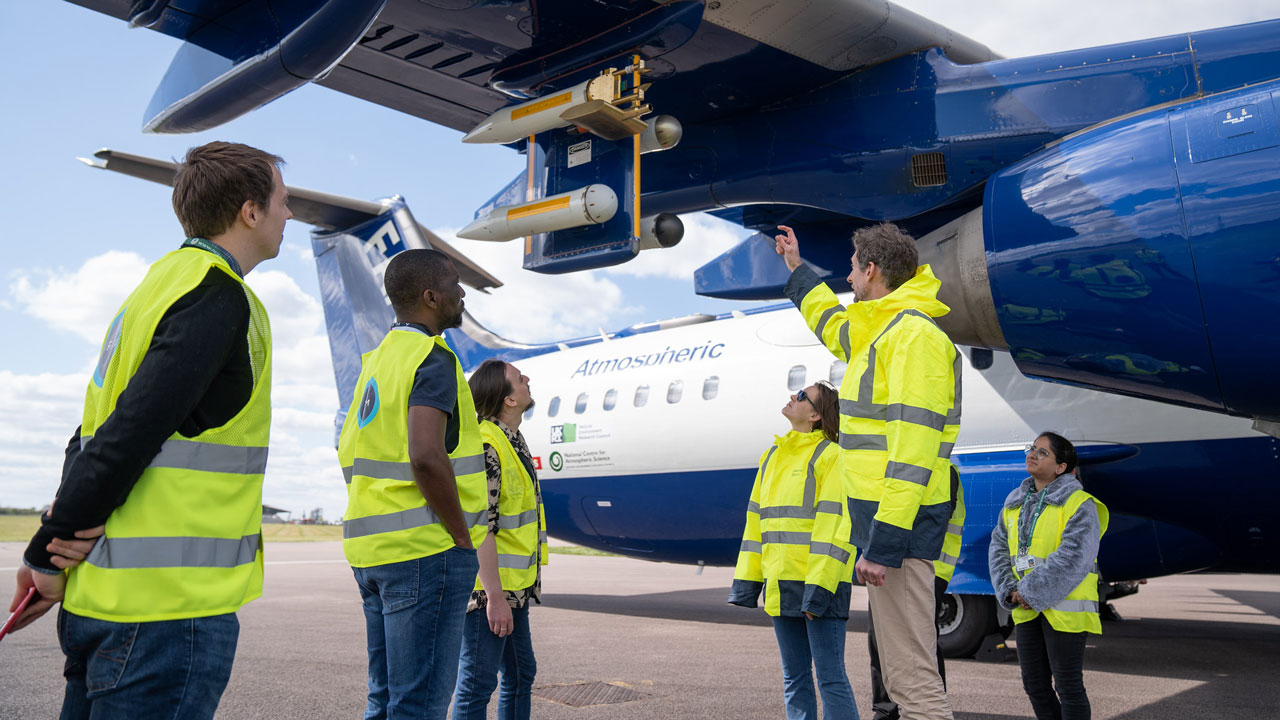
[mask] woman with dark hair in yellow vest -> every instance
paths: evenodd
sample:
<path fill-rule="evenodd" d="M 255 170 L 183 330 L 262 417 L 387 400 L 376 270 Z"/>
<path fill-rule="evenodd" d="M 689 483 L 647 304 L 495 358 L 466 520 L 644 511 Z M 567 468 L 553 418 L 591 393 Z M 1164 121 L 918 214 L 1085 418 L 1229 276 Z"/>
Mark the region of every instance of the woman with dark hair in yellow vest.
<path fill-rule="evenodd" d="M 838 470 L 839 436 L 838 392 L 824 382 L 797 391 L 782 410 L 793 430 L 777 438 L 762 457 L 748 505 L 745 527 L 729 603 L 754 608 L 763 590 L 765 611 L 772 618 L 782 660 L 786 713 L 789 720 L 817 718 L 817 702 L 813 677 L 816 672 L 826 719 L 855 720 L 859 717 L 844 666 L 844 648 L 851 591 L 853 547 L 848 542 L 851 530 L 845 507 L 845 493 Z"/>
<path fill-rule="evenodd" d="M 497 360 L 487 360 L 472 375 L 469 382 L 480 423 L 488 488 L 488 533 L 479 549 L 480 569 L 467 611 L 453 713 L 454 720 L 485 720 L 488 703 L 496 686 L 499 690 L 497 717 L 501 720 L 521 719 L 530 717 L 531 693 L 536 670 L 529 620 L 529 601 L 540 602 L 540 566 L 547 563 L 546 526 L 537 477 L 527 444 L 519 430 L 523 414 L 534 406 L 528 379 L 511 364 Z"/>
<path fill-rule="evenodd" d="M 998 603 L 1012 611 L 1024 687 L 1039 720 L 1088 720 L 1091 710 L 1083 682 L 1083 655 L 1088 633 L 1100 634 L 1097 554 L 1100 538 L 1107 528 L 1109 514 L 1105 505 L 1085 491 L 1072 473 L 1078 461 L 1074 445 L 1056 433 L 1044 432 L 1026 450 L 1027 479 L 1008 496 L 993 531 L 989 554 L 989 568 Z"/>

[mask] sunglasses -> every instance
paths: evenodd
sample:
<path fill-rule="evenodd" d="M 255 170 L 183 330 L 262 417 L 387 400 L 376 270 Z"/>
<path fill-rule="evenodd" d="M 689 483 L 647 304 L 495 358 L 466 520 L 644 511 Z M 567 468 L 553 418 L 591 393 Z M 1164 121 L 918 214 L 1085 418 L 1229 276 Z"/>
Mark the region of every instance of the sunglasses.
<path fill-rule="evenodd" d="M 1029 457 L 1033 455 L 1041 459 L 1048 459 L 1052 453 L 1049 450 L 1042 448 L 1035 447 L 1034 445 L 1029 445 L 1024 448 L 1025 455 Z"/>

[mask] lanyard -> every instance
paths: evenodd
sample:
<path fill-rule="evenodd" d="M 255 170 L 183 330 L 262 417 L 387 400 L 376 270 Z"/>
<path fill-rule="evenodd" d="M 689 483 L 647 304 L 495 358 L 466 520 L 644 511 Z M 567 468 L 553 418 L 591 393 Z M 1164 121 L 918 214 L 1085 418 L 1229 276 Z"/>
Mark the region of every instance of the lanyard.
<path fill-rule="evenodd" d="M 194 237 L 185 239 L 182 247 L 195 247 L 214 254 L 224 259 L 237 276 L 243 279 L 243 273 L 238 262 L 229 252 L 204 238 Z"/>
<path fill-rule="evenodd" d="M 1025 533 L 1020 533 L 1019 542 L 1019 555 L 1023 555 L 1028 554 L 1030 542 L 1033 536 L 1035 527 L 1042 512 L 1047 494 L 1047 489 L 1039 492 L 1039 501 L 1034 511 Z M 1024 501 L 1023 507 L 1025 508 L 1034 491 L 1028 488 L 1027 497 Z"/>

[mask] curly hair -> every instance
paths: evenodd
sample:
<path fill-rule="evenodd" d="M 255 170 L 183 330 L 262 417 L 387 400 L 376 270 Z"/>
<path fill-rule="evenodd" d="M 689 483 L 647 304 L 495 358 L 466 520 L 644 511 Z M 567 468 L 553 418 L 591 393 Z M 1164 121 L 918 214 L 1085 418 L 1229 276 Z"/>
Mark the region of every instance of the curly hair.
<path fill-rule="evenodd" d="M 876 225 L 859 229 L 853 235 L 851 239 L 860 269 L 866 270 L 868 263 L 875 263 L 879 267 L 887 288 L 892 291 L 914 276 L 918 263 L 918 252 L 913 238 L 891 222 Z"/>

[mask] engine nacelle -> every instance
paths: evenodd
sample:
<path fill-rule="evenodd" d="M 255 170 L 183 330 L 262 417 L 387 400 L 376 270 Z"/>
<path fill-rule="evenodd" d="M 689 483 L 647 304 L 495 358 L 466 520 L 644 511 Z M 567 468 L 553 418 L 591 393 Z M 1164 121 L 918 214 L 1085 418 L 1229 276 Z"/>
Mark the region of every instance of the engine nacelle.
<path fill-rule="evenodd" d="M 982 231 L 987 282 L 972 267 L 974 219 L 961 217 L 954 245 L 959 289 L 978 299 L 973 317 L 956 317 L 989 345 L 1001 346 L 984 335 L 992 313 L 1019 369 L 1027 375 L 1256 418 L 1263 431 L 1280 416 L 1280 375 L 1272 368 L 1280 350 L 1280 124 L 1271 83 L 1130 116 L 1088 129 L 1021 161 L 991 178 L 985 190 Z"/>

